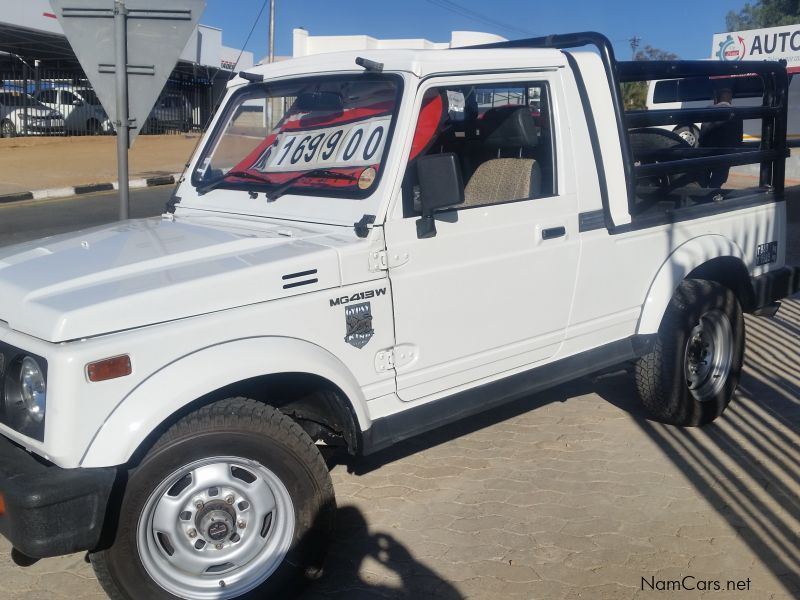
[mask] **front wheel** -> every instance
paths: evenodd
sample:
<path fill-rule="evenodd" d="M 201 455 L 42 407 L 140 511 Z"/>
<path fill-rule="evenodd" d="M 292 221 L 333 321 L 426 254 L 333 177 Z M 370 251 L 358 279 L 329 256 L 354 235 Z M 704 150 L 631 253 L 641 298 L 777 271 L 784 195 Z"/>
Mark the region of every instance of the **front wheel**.
<path fill-rule="evenodd" d="M 744 322 L 740 305 L 732 291 L 713 281 L 688 279 L 682 282 L 675 292 L 660 325 L 654 350 L 640 359 L 636 366 L 636 381 L 639 394 L 645 406 L 657 420 L 676 425 L 691 426 L 702 426 L 712 421 L 724 411 L 731 399 L 739 381 L 744 355 Z"/>
<path fill-rule="evenodd" d="M 112 599 L 218 599 L 276 597 L 290 597 L 306 580 L 319 574 L 336 508 L 328 469 L 312 440 L 294 421 L 274 408 L 246 399 L 234 398 L 208 405 L 178 422 L 161 437 L 136 468 L 131 469 L 120 507 L 116 534 L 108 548 L 90 555 L 98 580 Z"/>

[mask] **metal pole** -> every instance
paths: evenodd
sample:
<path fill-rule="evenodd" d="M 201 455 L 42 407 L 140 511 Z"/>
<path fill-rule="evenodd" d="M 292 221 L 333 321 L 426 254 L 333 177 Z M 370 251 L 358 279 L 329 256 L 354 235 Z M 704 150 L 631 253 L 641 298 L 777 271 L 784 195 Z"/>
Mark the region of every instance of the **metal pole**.
<path fill-rule="evenodd" d="M 268 60 L 270 64 L 274 62 L 274 32 L 275 10 L 275 0 L 270 0 L 269 27 L 269 37 Z M 273 127 L 273 104 L 274 100 L 271 98 L 265 99 L 266 105 L 266 128 L 269 132 Z"/>
<path fill-rule="evenodd" d="M 129 137 L 127 57 L 127 11 L 124 0 L 115 0 L 114 11 L 115 37 L 115 56 L 116 94 L 117 120 L 116 124 L 117 134 L 117 150 L 119 193 L 119 220 L 126 220 L 129 216 L 129 178 L 128 159 Z"/>
<path fill-rule="evenodd" d="M 29 88 L 28 90 L 29 82 L 29 68 L 27 63 L 23 61 L 23 93 L 22 97 L 23 109 L 23 117 L 21 130 L 20 132 L 24 137 L 30 133 L 29 126 L 29 102 L 28 98 Z"/>
<path fill-rule="evenodd" d="M 275 0 L 270 0 L 269 28 L 269 45 L 268 62 L 273 64 L 274 60 L 274 35 L 275 13 Z"/>
<path fill-rule="evenodd" d="M 641 40 L 638 36 L 634 35 L 629 41 L 632 51 L 631 60 L 636 60 L 636 51 L 640 44 Z"/>

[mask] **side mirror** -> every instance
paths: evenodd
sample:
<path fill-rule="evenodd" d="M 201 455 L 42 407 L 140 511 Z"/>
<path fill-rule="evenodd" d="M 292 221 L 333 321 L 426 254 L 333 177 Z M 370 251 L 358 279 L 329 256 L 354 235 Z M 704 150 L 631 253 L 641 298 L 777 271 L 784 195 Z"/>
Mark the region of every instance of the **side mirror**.
<path fill-rule="evenodd" d="M 84 105 L 84 102 L 82 101 L 83 100 L 77 99 L 72 102 L 72 105 L 76 107 L 80 107 Z"/>
<path fill-rule="evenodd" d="M 416 224 L 418 238 L 427 238 L 436 236 L 436 229 L 433 215 L 436 210 L 463 204 L 465 199 L 462 177 L 457 155 L 453 153 L 438 154 L 424 156 L 417 158 L 417 169 L 419 184 L 422 215 Z"/>

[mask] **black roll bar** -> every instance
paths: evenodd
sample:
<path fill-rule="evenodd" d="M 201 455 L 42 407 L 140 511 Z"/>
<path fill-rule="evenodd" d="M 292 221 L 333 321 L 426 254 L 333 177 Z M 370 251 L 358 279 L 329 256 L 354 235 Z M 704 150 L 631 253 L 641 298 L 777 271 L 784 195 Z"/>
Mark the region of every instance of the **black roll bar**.
<path fill-rule="evenodd" d="M 735 62 L 694 60 L 658 61 L 617 61 L 610 40 L 602 34 L 595 32 L 578 32 L 471 46 L 464 49 L 505 49 L 542 48 L 563 49 L 593 46 L 598 50 L 608 81 L 622 155 L 629 209 L 632 215 L 635 202 L 635 181 L 641 178 L 719 166 L 732 166 L 761 161 L 761 186 L 771 185 L 774 191 L 782 192 L 784 187 L 785 159 L 787 152 L 786 131 L 788 78 L 784 61 L 739 61 Z M 682 122 L 718 121 L 732 119 L 762 118 L 762 137 L 759 151 L 733 153 L 710 157 L 687 158 L 650 165 L 635 165 L 628 134 L 627 128 Z M 760 75 L 764 84 L 762 107 L 661 110 L 625 112 L 620 84 L 624 82 L 695 77 L 726 77 L 745 76 L 749 74 Z"/>
<path fill-rule="evenodd" d="M 703 122 L 719 122 L 737 119 L 761 119 L 767 117 L 773 118 L 778 116 L 780 108 L 757 106 L 755 107 L 714 107 L 691 109 L 666 109 L 626 111 L 625 116 L 627 126 L 632 128 L 672 124 Z"/>

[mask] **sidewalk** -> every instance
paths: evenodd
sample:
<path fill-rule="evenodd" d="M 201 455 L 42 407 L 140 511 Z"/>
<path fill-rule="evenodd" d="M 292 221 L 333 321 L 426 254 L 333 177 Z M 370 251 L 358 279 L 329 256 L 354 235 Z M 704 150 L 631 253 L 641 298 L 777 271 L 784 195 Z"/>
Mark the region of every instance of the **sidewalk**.
<path fill-rule="evenodd" d="M 36 137 L 0 139 L 0 196 L 46 189 L 80 186 L 117 181 L 116 148 L 116 136 L 76 137 Z M 199 134 L 180 134 L 178 135 L 138 136 L 130 153 L 130 179 L 166 176 L 181 172 L 199 140 Z"/>

